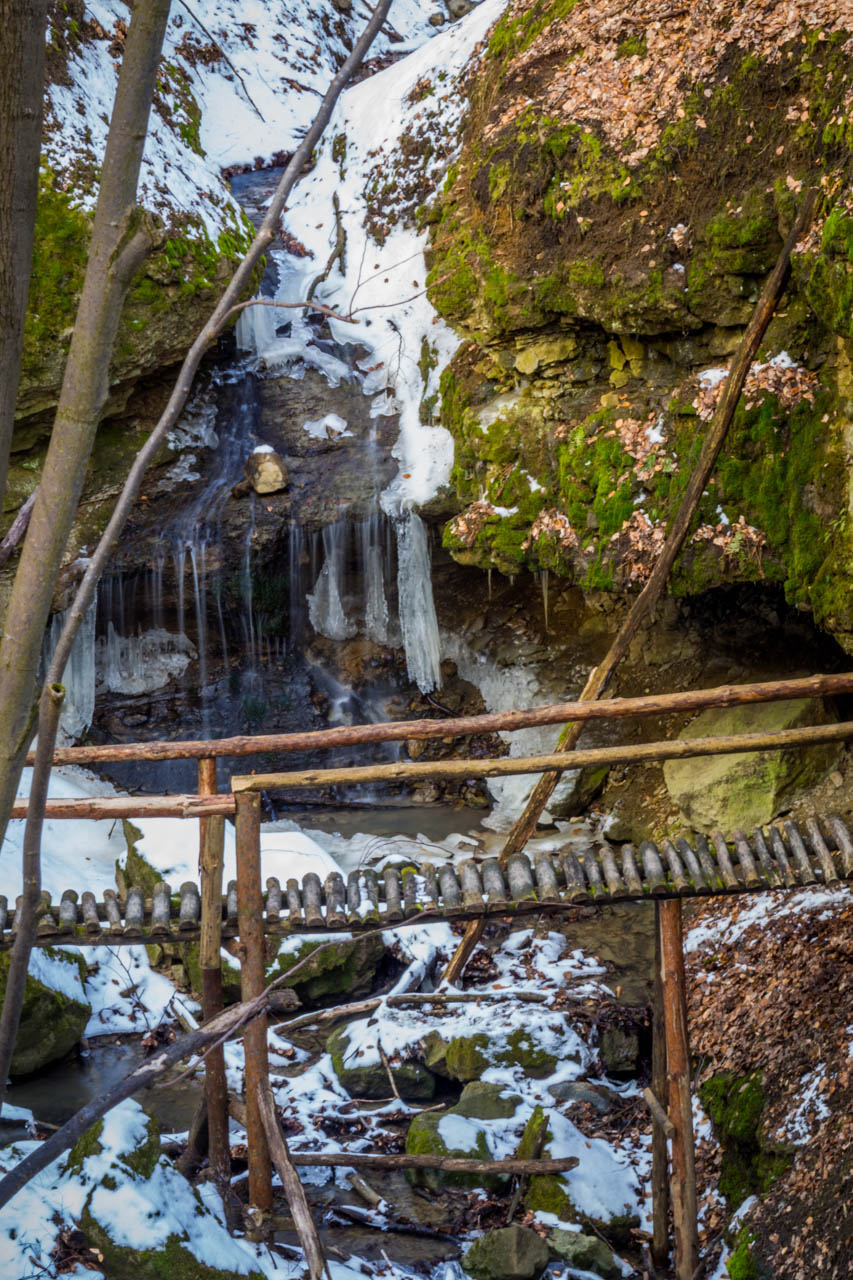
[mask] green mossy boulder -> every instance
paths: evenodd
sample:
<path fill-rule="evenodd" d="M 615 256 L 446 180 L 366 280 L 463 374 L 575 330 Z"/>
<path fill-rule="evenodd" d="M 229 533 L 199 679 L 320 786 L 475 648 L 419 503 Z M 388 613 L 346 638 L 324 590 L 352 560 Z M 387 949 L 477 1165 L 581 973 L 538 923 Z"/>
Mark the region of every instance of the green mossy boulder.
<path fill-rule="evenodd" d="M 268 979 L 277 978 L 307 959 L 291 985 L 302 1002 L 309 1006 L 338 1001 L 344 996 L 356 999 L 369 994 L 378 965 L 384 953 L 384 945 L 379 935 L 371 934 L 354 938 L 336 940 L 333 945 L 306 939 L 296 950 L 280 951 L 272 965 L 266 970 Z"/>
<path fill-rule="evenodd" d="M 27 1076 L 66 1056 L 81 1039 L 91 1014 L 91 1006 L 46 985 L 29 974 L 26 983 L 24 1002 L 10 1069 L 11 1076 Z M 79 973 L 81 984 L 85 979 L 85 963 L 82 956 L 46 948 L 39 955 L 58 964 L 65 964 Z M 0 1003 L 5 995 L 9 964 L 9 954 L 1 954 L 0 959 Z"/>
<path fill-rule="evenodd" d="M 535 1232 L 528 1228 L 514 1224 L 508 1227 L 492 1231 L 476 1240 L 461 1259 L 462 1268 L 477 1280 L 537 1280 L 549 1263 L 549 1249 L 544 1240 Z"/>
<path fill-rule="evenodd" d="M 466 1082 L 479 1080 L 486 1069 L 493 1066 L 505 1067 L 520 1066 L 526 1075 L 532 1078 L 543 1078 L 553 1073 L 557 1065 L 556 1056 L 544 1050 L 526 1028 L 518 1028 L 508 1036 L 491 1038 L 485 1033 L 479 1032 L 469 1036 L 453 1037 L 446 1041 L 434 1031 L 424 1041 L 424 1059 L 430 1069 L 451 1079 Z"/>
<path fill-rule="evenodd" d="M 666 762 L 663 769 L 667 790 L 693 828 L 706 832 L 716 829 L 729 833 L 738 828 L 749 830 L 769 822 L 791 803 L 793 796 L 821 780 L 838 756 L 840 746 L 832 744 L 804 749 L 734 754 Z M 699 714 L 679 736 L 683 739 L 780 730 L 830 722 L 833 718 L 823 703 L 804 699 L 720 709 L 709 709 Z"/>
<path fill-rule="evenodd" d="M 390 1097 L 391 1087 L 385 1067 L 377 1055 L 373 1060 L 363 1062 L 348 1056 L 350 1041 L 346 1026 L 333 1031 L 326 1041 L 326 1050 L 331 1056 L 333 1068 L 340 1082 L 351 1096 L 359 1098 L 384 1099 Z M 397 1089 L 403 1098 L 410 1101 L 428 1101 L 434 1096 L 436 1084 L 435 1075 L 419 1062 L 390 1062 L 390 1069 Z"/>
<path fill-rule="evenodd" d="M 200 943 L 194 942 L 183 947 L 182 956 L 187 981 L 191 990 L 198 995 L 202 995 L 202 973 L 200 963 Z M 227 1005 L 239 1002 L 241 998 L 241 979 L 240 970 L 228 963 L 223 957 L 220 963 L 223 1001 Z"/>
<path fill-rule="evenodd" d="M 730 1210 L 735 1210 L 749 1195 L 764 1195 L 777 1177 L 787 1169 L 791 1161 L 791 1151 L 785 1147 L 766 1141 L 761 1122 L 766 1100 L 760 1070 L 743 1077 L 723 1073 L 713 1076 L 700 1087 L 700 1100 L 710 1117 L 721 1148 L 719 1188 L 725 1197 Z"/>
<path fill-rule="evenodd" d="M 564 1261 L 574 1268 L 592 1272 L 609 1280 L 613 1280 L 621 1275 L 621 1269 L 612 1251 L 603 1240 L 596 1236 L 557 1229 L 548 1234 L 548 1243 L 553 1257 Z"/>
<path fill-rule="evenodd" d="M 466 1085 L 458 1102 L 444 1112 L 424 1112 L 414 1118 L 407 1133 L 406 1150 L 408 1154 L 428 1154 L 461 1158 L 467 1157 L 490 1162 L 493 1158 L 486 1138 L 486 1127 L 489 1121 L 511 1119 L 522 1099 L 498 1084 L 476 1081 Z M 487 1175 L 415 1169 L 405 1171 L 411 1185 L 428 1187 L 435 1191 L 442 1187 L 485 1188 L 503 1192 L 509 1180 L 500 1175 Z"/>

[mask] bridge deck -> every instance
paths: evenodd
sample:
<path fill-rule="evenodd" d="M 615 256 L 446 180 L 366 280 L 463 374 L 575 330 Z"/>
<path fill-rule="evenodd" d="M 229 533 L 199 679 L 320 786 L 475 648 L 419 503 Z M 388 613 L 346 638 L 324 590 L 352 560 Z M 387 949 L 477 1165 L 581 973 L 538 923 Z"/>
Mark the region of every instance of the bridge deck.
<path fill-rule="evenodd" d="M 749 838 L 737 831 L 727 843 L 721 834 L 684 838 L 616 847 L 600 844 L 579 854 L 571 851 L 512 855 L 504 872 L 496 858 L 438 866 L 427 864 L 352 871 L 346 880 L 337 872 L 322 881 L 313 873 L 282 886 L 276 878 L 266 880 L 264 931 L 272 936 L 342 929 L 357 931 L 419 919 L 469 920 L 484 915 L 523 915 L 571 910 L 576 905 L 748 893 L 853 880 L 853 836 L 841 817 L 831 817 L 773 825 Z M 64 891 L 57 905 L 45 893 L 36 944 L 116 945 L 199 939 L 201 921 L 200 890 L 195 882 L 185 882 L 176 894 L 162 881 L 149 899 L 138 886 L 123 895 L 108 890 L 99 902 L 91 892 Z M 236 882 L 231 882 L 222 903 L 222 937 L 238 936 Z M 9 947 L 14 936 L 15 914 L 0 895 L 0 949 Z"/>

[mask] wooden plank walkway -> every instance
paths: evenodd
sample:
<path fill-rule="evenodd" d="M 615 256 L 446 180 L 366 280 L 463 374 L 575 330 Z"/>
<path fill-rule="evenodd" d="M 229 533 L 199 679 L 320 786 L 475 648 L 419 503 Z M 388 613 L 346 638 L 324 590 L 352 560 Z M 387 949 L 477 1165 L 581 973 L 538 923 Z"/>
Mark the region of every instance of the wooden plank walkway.
<path fill-rule="evenodd" d="M 427 864 L 352 871 L 346 880 L 337 872 L 324 879 L 311 872 L 302 881 L 267 879 L 264 903 L 264 932 L 270 935 L 307 934 L 329 930 L 361 931 L 382 925 L 393 926 L 422 919 L 468 920 L 487 915 L 527 915 L 544 911 L 559 913 L 583 905 L 761 892 L 781 888 L 831 885 L 853 880 L 853 835 L 841 817 L 832 816 L 775 824 L 750 836 L 738 831 L 727 841 L 720 833 L 616 847 L 601 843 L 580 853 L 569 850 L 511 856 L 504 871 L 496 858 L 437 866 Z M 187 881 L 175 892 L 162 881 L 148 899 L 139 887 L 131 887 L 124 898 L 109 890 L 99 902 L 91 892 L 65 891 L 56 905 L 44 894 L 36 944 L 122 945 L 199 939 L 201 924 L 201 898 L 198 884 Z M 238 936 L 237 882 L 231 882 L 222 901 L 222 938 Z M 0 895 L 0 949 L 9 947 L 14 936 L 15 913 Z"/>

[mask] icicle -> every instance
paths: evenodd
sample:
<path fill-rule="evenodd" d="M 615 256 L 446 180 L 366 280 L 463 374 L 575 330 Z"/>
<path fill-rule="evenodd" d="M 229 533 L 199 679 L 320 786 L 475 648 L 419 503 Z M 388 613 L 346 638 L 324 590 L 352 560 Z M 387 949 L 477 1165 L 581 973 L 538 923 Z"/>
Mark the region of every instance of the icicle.
<path fill-rule="evenodd" d="M 548 632 L 549 622 L 549 573 L 548 569 L 542 569 L 540 573 L 540 582 L 542 594 L 544 614 L 545 631 Z"/>
<path fill-rule="evenodd" d="M 409 676 L 424 694 L 439 687 L 441 680 L 440 667 L 441 655 L 439 634 L 432 592 L 431 575 L 426 529 L 419 516 L 409 511 L 396 524 L 398 552 L 398 607 Z"/>
<path fill-rule="evenodd" d="M 96 606 L 94 602 L 87 611 L 79 627 L 62 679 L 66 691 L 60 722 L 59 737 L 62 742 L 70 742 L 79 738 L 91 724 L 95 705 L 95 630 Z M 53 616 L 43 649 L 43 669 L 47 669 L 63 629 L 67 615 L 64 611 Z"/>
<path fill-rule="evenodd" d="M 277 322 L 280 314 L 274 307 L 258 305 L 244 308 L 239 314 L 236 326 L 236 343 L 238 348 L 256 357 L 263 354 L 264 350 L 275 341 Z"/>
<path fill-rule="evenodd" d="M 361 535 L 364 585 L 364 627 L 368 638 L 385 645 L 389 639 L 389 611 L 385 592 L 382 548 L 380 544 L 381 528 L 378 516 L 373 515 L 361 525 Z"/>
<path fill-rule="evenodd" d="M 346 524 L 338 524 L 324 528 L 322 537 L 325 556 L 323 565 L 315 584 L 313 593 L 307 597 L 309 605 L 309 619 L 316 632 L 334 640 L 341 640 L 354 636 L 357 627 L 347 618 L 342 599 L 342 585 L 344 561 L 344 549 L 343 538 L 346 532 Z"/>

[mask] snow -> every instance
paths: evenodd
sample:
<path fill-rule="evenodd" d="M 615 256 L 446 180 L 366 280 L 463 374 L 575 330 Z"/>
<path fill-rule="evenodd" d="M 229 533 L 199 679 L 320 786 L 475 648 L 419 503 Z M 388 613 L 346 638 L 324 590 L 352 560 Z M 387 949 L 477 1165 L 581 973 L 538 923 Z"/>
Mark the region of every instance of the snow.
<path fill-rule="evenodd" d="M 691 953 L 723 943 L 731 945 L 754 925 L 761 924 L 766 930 L 787 915 L 837 908 L 842 901 L 849 901 L 853 892 L 846 884 L 823 889 L 815 887 L 789 892 L 783 891 L 769 892 L 758 895 L 745 906 L 731 908 L 736 914 L 735 920 L 729 912 L 704 921 L 690 929 L 685 938 L 685 952 Z"/>
<path fill-rule="evenodd" d="M 800 1078 L 799 1101 L 786 1119 L 784 1126 L 786 1139 L 796 1145 L 806 1145 L 822 1122 L 830 1116 L 830 1110 L 821 1095 L 822 1089 L 825 1085 L 826 1063 L 822 1063 Z"/>
<path fill-rule="evenodd" d="M 716 367 L 699 372 L 698 379 L 700 385 L 706 388 L 712 388 L 723 382 L 728 375 L 728 369 Z"/>
<path fill-rule="evenodd" d="M 323 440 L 345 436 L 352 436 L 353 432 L 349 429 L 347 421 L 339 415 L 334 413 L 329 413 L 320 419 L 307 421 L 302 424 L 303 429 L 312 437 Z"/>

